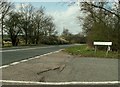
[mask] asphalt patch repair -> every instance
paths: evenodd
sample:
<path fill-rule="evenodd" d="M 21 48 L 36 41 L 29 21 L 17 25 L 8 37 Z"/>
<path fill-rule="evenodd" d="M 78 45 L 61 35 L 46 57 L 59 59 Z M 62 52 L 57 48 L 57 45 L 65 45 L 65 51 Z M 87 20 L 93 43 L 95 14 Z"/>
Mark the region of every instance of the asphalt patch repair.
<path fill-rule="evenodd" d="M 118 59 L 97 58 L 95 58 L 79 57 L 70 55 L 62 51 L 55 53 L 49 55 L 43 56 L 39 58 L 31 60 L 21 63 L 7 67 L 2 69 L 2 79 L 6 81 L 22 81 L 39 82 L 96 82 L 113 81 L 118 81 Z M 3 85 L 15 85 L 17 84 L 24 85 L 28 83 L 15 83 L 3 82 Z"/>

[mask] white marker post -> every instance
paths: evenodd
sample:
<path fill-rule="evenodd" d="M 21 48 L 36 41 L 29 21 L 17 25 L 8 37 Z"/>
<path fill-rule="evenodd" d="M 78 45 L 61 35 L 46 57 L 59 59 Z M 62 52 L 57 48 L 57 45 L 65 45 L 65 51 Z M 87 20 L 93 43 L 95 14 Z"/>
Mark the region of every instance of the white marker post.
<path fill-rule="evenodd" d="M 109 51 L 111 50 L 110 46 L 112 45 L 112 42 L 95 42 L 93 43 L 95 46 L 95 53 L 97 49 L 98 44 L 99 45 L 106 46 L 108 46 L 107 53 L 106 51 L 106 56 L 107 56 Z"/>

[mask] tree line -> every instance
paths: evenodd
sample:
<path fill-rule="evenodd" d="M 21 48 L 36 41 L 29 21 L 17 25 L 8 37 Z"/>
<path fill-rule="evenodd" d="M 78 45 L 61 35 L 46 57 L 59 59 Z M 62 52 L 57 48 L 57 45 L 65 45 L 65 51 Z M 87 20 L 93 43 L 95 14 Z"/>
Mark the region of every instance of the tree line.
<path fill-rule="evenodd" d="M 50 42 L 48 43 L 54 43 L 51 41 L 56 41 L 56 35 L 57 33 L 55 25 L 53 21 L 54 20 L 52 16 L 48 15 L 46 15 L 45 10 L 45 8 L 41 6 L 41 7 L 37 9 L 38 8 L 36 8 L 30 4 L 23 4 L 22 2 L 19 8 L 20 9 L 15 9 L 15 7 L 13 3 L 5 1 L 0 1 L 0 9 L 2 13 L 1 14 L 1 21 L 0 25 L 1 23 L 2 33 L 2 37 L 3 37 L 3 33 L 7 33 L 7 36 L 8 34 L 10 38 L 13 46 L 17 46 L 19 42 L 20 38 L 21 39 L 25 42 L 26 46 L 28 44 L 35 44 L 46 43 Z M 3 40 L 3 38 L 1 39 Z"/>
<path fill-rule="evenodd" d="M 4 40 L 4 35 L 2 34 L 6 33 L 9 37 L 11 42 L 12 42 L 12 46 L 18 46 L 19 42 L 22 41 L 22 43 L 25 43 L 25 45 L 35 44 L 65 44 L 80 43 L 84 43 L 86 42 L 86 38 L 81 34 L 80 33 L 76 34 L 75 35 L 69 32 L 69 29 L 63 29 L 63 30 L 62 34 L 58 36 L 58 33 L 56 29 L 56 26 L 53 21 L 54 21 L 53 17 L 50 15 L 46 15 L 45 10 L 45 8 L 41 6 L 40 8 L 36 8 L 30 4 L 22 3 L 20 4 L 19 8 L 16 9 L 14 3 L 8 2 L 4 0 L 1 0 L 0 3 L 0 8 L 1 14 L 0 12 L 1 17 L 0 20 L 2 35 L 2 43 Z M 3 42 L 2 44 L 4 44 Z"/>

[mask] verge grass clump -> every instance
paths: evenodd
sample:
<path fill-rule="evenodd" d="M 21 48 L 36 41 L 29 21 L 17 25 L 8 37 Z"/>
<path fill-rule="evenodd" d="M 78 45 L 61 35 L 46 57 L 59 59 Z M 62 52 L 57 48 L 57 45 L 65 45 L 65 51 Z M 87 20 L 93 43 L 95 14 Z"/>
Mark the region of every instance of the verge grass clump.
<path fill-rule="evenodd" d="M 95 52 L 94 48 L 92 48 L 86 45 L 78 45 L 80 46 L 76 46 L 70 47 L 65 49 L 65 52 L 67 52 L 73 55 L 77 55 L 83 57 L 93 57 L 106 58 L 118 58 L 118 55 L 120 55 L 118 52 L 109 51 L 107 56 L 106 54 L 106 50 L 98 50 Z"/>

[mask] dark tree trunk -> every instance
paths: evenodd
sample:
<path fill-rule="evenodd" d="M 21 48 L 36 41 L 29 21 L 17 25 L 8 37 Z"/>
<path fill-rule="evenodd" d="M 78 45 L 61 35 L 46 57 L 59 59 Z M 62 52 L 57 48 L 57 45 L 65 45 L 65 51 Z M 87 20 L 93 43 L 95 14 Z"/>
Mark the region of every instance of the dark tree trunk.
<path fill-rule="evenodd" d="M 16 46 L 16 39 L 12 39 L 12 46 Z"/>
<path fill-rule="evenodd" d="M 26 31 L 25 38 L 25 43 L 27 46 L 28 40 L 28 36 Z"/>
<path fill-rule="evenodd" d="M 12 46 L 18 46 L 19 38 L 18 40 L 17 36 L 12 36 L 11 38 L 12 42 Z"/>

